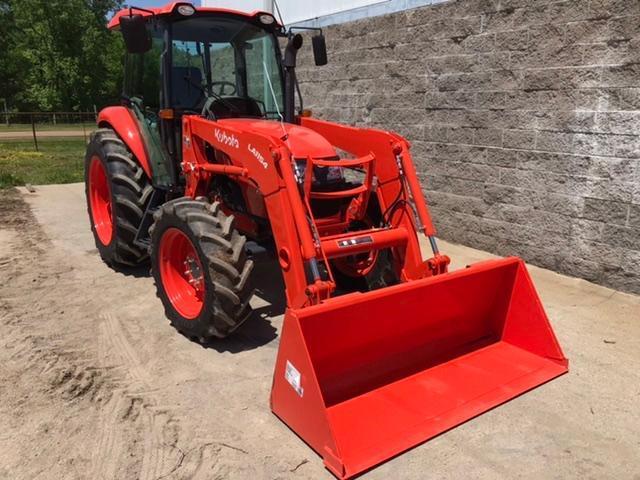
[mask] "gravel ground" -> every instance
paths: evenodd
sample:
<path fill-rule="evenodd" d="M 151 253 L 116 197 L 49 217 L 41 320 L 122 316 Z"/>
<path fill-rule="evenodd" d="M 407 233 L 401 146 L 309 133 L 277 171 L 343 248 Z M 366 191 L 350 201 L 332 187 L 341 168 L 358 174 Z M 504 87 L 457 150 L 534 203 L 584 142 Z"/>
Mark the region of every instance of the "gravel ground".
<path fill-rule="evenodd" d="M 165 319 L 151 279 L 144 268 L 118 274 L 101 263 L 93 245 L 80 184 L 36 187 L 36 193 L 0 190 L 0 319 L 0 354 L 0 478 L 15 479 L 212 479 L 254 479 L 331 478 L 320 458 L 269 412 L 268 397 L 284 307 L 281 281 L 274 262 L 259 262 L 256 272 L 258 289 L 254 304 L 256 315 L 231 339 L 204 348 L 177 334 Z M 364 474 L 363 479 L 479 478 L 640 478 L 640 414 L 640 298 L 532 267 L 531 272 L 570 363 L 570 373 L 438 437 Z M 491 256 L 486 253 L 443 243 L 442 249 L 455 258 L 457 267 Z"/>

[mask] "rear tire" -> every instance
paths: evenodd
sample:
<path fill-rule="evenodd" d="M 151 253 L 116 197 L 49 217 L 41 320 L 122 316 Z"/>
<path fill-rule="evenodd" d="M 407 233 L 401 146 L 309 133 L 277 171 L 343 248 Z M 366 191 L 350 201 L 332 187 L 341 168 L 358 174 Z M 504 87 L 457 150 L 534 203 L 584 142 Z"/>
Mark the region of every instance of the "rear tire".
<path fill-rule="evenodd" d="M 214 337 L 221 338 L 226 337 L 239 327 L 250 315 L 252 311 L 249 301 L 254 293 L 249 280 L 254 263 L 247 258 L 245 250 L 246 238 L 238 233 L 234 226 L 234 217 L 223 214 L 219 202 L 211 204 L 205 201 L 182 198 L 165 203 L 154 215 L 155 222 L 150 230 L 151 240 L 151 267 L 158 295 L 164 306 L 166 315 L 176 329 L 191 339 L 206 343 Z"/>
<path fill-rule="evenodd" d="M 85 159 L 85 190 L 89 216 L 96 246 L 103 260 L 110 266 L 136 266 L 149 259 L 146 250 L 135 245 L 134 240 L 151 196 L 153 189 L 144 171 L 124 143 L 111 128 L 102 128 L 93 133 L 87 148 Z"/>

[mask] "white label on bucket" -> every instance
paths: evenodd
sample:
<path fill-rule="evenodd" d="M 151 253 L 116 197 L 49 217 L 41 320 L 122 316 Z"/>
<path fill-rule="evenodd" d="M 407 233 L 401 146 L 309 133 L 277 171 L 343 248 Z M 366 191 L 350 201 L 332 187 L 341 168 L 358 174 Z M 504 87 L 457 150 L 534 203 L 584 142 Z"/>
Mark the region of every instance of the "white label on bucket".
<path fill-rule="evenodd" d="M 301 374 L 287 359 L 285 373 L 285 378 L 288 382 L 298 394 L 301 398 L 303 395 L 303 389 L 301 386 Z"/>

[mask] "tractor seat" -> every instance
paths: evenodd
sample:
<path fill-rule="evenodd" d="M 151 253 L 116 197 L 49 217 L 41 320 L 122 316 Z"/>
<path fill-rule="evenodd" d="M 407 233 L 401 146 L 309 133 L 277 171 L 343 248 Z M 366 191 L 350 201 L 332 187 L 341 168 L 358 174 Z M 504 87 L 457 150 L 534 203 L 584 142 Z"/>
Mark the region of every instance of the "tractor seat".
<path fill-rule="evenodd" d="M 171 84 L 173 104 L 176 109 L 193 110 L 199 111 L 204 99 L 204 94 L 202 84 L 202 73 L 198 67 L 172 67 L 172 73 Z"/>
<path fill-rule="evenodd" d="M 264 115 L 259 105 L 254 99 L 246 97 L 225 97 L 213 101 L 208 109 L 217 119 L 226 118 L 263 117 Z"/>

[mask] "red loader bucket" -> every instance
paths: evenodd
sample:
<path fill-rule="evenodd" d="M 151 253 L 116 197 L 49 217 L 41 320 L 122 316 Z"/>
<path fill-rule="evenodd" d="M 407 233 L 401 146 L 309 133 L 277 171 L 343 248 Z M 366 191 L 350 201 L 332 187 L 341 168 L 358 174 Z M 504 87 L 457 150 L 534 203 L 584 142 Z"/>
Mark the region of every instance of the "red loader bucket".
<path fill-rule="evenodd" d="M 287 311 L 275 370 L 271 400 L 273 412 L 323 457 L 326 466 L 339 478 L 351 477 L 568 371 L 568 364 L 555 337 L 523 262 L 515 258 L 480 263 L 464 270 L 366 293 L 335 298 L 323 304 L 303 309 Z"/>

